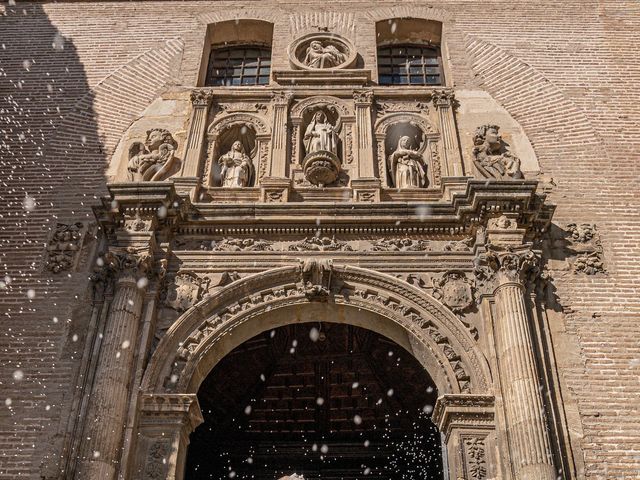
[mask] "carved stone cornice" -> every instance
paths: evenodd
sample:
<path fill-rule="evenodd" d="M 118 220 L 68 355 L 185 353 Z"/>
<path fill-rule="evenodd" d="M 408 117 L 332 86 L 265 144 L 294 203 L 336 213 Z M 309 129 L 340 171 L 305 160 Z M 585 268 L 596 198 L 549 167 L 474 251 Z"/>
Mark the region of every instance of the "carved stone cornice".
<path fill-rule="evenodd" d="M 489 430 L 494 429 L 494 408 L 495 400 L 492 395 L 464 394 L 446 394 L 438 398 L 432 416 L 432 420 L 438 427 L 441 432 L 448 438 L 454 428 L 470 429 L 477 428 Z"/>
<path fill-rule="evenodd" d="M 213 97 L 213 93 L 209 90 L 195 90 L 190 93 L 190 98 L 191 102 L 194 107 L 207 107 L 211 104 Z"/>
<path fill-rule="evenodd" d="M 204 421 L 203 419 L 196 394 L 188 394 L 148 393 L 141 396 L 140 405 L 140 409 L 142 413 L 141 422 L 143 425 L 147 424 L 160 424 L 174 420 L 184 419 L 188 420 L 187 427 L 191 431 Z"/>

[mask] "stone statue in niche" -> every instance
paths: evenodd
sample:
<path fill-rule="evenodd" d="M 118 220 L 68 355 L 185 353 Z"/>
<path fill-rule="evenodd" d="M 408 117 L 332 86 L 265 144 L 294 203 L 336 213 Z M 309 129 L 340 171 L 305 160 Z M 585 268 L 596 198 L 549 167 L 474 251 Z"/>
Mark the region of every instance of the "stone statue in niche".
<path fill-rule="evenodd" d="M 170 132 L 164 129 L 157 128 L 147 131 L 147 136 L 145 142 L 134 142 L 129 149 L 128 173 L 130 181 L 161 181 L 176 173 L 179 166 L 179 162 L 174 155 L 177 145 Z"/>
<path fill-rule="evenodd" d="M 474 138 L 474 145 L 473 152 L 474 162 L 476 166 L 484 176 L 499 179 L 523 179 L 524 177 L 520 169 L 521 163 L 520 159 L 506 150 L 506 145 L 499 134 L 499 126 L 495 125 L 483 125 L 477 129 Z"/>
<path fill-rule="evenodd" d="M 307 127 L 304 137 L 304 143 L 307 154 L 320 151 L 326 151 L 337 154 L 337 150 L 338 136 L 337 132 L 338 128 L 333 126 L 328 120 L 326 114 L 322 111 L 317 111 L 314 115 L 312 120 Z"/>
<path fill-rule="evenodd" d="M 221 167 L 221 179 L 222 187 L 231 188 L 237 188 L 250 186 L 253 169 L 251 158 L 245 153 L 243 145 L 240 141 L 235 141 L 229 151 L 221 156 L 218 161 Z"/>
<path fill-rule="evenodd" d="M 303 138 L 306 156 L 303 161 L 303 170 L 305 177 L 311 184 L 322 187 L 332 184 L 338 180 L 341 169 L 341 164 L 338 154 L 339 137 L 338 133 L 341 127 L 341 123 L 339 117 L 334 127 L 324 110 L 319 110 L 314 113 L 310 122 L 306 128 L 305 133 Z"/>
<path fill-rule="evenodd" d="M 347 56 L 335 45 L 327 41 L 325 46 L 320 40 L 313 40 L 307 49 L 303 62 L 308 67 L 319 69 L 336 67 L 346 62 Z"/>
<path fill-rule="evenodd" d="M 407 136 L 400 136 L 396 150 L 390 155 L 388 160 L 393 184 L 395 188 L 421 188 L 427 186 L 427 168 L 422 155 L 419 151 L 413 148 L 411 137 Z"/>

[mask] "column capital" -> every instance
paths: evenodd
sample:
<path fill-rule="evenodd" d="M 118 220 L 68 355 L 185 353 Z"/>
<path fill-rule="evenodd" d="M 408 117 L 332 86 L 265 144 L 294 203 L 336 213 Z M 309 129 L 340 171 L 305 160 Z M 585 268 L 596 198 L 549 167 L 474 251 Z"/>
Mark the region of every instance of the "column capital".
<path fill-rule="evenodd" d="M 102 266 L 114 276 L 116 280 L 129 280 L 136 281 L 140 278 L 149 276 L 152 272 L 152 258 L 148 251 L 141 251 L 132 247 L 128 247 L 123 249 L 111 249 L 104 254 L 103 258 L 98 261 L 98 265 Z"/>
<path fill-rule="evenodd" d="M 494 259 L 489 263 L 496 273 L 499 285 L 506 283 L 514 283 L 525 284 L 535 279 L 539 272 L 540 257 L 538 253 L 530 249 L 524 249 L 519 251 L 495 252 L 488 252 Z"/>
<path fill-rule="evenodd" d="M 203 107 L 205 108 L 210 106 L 213 98 L 213 93 L 209 90 L 192 90 L 190 96 L 191 103 L 195 107 Z"/>
<path fill-rule="evenodd" d="M 432 96 L 432 101 L 436 109 L 443 108 L 455 107 L 456 103 L 455 94 L 453 89 L 442 89 L 433 91 Z"/>
<path fill-rule="evenodd" d="M 271 96 L 271 100 L 273 104 L 283 106 L 288 106 L 291 101 L 292 101 L 293 97 L 293 93 L 286 91 L 274 91 Z"/>
<path fill-rule="evenodd" d="M 370 106 L 373 102 L 374 94 L 372 90 L 354 90 L 353 95 L 354 101 L 356 106 Z"/>

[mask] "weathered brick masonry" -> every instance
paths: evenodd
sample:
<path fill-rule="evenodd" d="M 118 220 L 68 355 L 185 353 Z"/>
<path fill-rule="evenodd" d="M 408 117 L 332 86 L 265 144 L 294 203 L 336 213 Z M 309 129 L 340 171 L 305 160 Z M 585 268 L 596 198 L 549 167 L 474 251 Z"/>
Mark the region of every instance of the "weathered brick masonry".
<path fill-rule="evenodd" d="M 640 468 L 640 90 L 640 3 L 633 1 L 575 1 L 308 2 L 266 1 L 256 2 L 117 2 L 3 3 L 0 7 L 0 268 L 0 446 L 0 479 L 39 478 L 62 447 L 57 436 L 67 423 L 89 320 L 91 290 L 88 277 L 93 259 L 85 255 L 74 273 L 55 275 L 45 268 L 45 246 L 56 223 L 93 219 L 92 209 L 105 194 L 109 161 L 127 127 L 169 86 L 194 87 L 201 60 L 205 25 L 232 18 L 255 18 L 274 22 L 273 52 L 286 49 L 299 25 L 313 25 L 321 15 L 348 30 L 355 24 L 355 44 L 366 65 L 375 66 L 375 21 L 419 14 L 450 23 L 444 40 L 455 89 L 484 89 L 522 125 L 532 144 L 545 177 L 554 181 L 547 200 L 557 205 L 553 223 L 595 223 L 602 239 L 607 275 L 579 276 L 568 270 L 554 275 L 560 307 L 549 316 L 570 429 L 580 441 L 579 468 L 586 479 L 640 478 Z M 287 67 L 285 55 L 274 55 L 274 68 Z M 95 241 L 88 240 L 86 252 L 92 252 Z"/>

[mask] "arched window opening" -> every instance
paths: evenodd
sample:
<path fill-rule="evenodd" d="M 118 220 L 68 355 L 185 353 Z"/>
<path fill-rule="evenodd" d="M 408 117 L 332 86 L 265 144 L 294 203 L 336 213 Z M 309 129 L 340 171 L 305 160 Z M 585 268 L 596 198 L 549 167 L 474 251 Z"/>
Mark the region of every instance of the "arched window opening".
<path fill-rule="evenodd" d="M 209 61 L 206 82 L 206 86 L 234 86 L 257 85 L 265 85 L 269 84 L 271 65 L 271 49 L 255 45 L 240 45 L 235 46 L 212 49 Z"/>
<path fill-rule="evenodd" d="M 377 51 L 378 57 L 378 66 L 379 84 L 384 85 L 442 85 L 443 76 L 442 71 L 440 49 L 435 46 L 413 44 L 396 45 L 379 47 Z"/>
<path fill-rule="evenodd" d="M 266 85 L 270 82 L 273 24 L 261 20 L 240 19 L 215 23 L 208 26 L 200 78 L 201 84 L 208 86 L 247 86 Z"/>
<path fill-rule="evenodd" d="M 437 396 L 436 387 L 429 375 L 412 355 L 394 342 L 369 330 L 349 325 L 317 322 L 284 326 L 259 335 L 245 342 L 220 361 L 201 385 L 198 397 L 205 421 L 192 435 L 187 458 L 186 479 L 276 479 L 296 473 L 308 480 L 330 479 L 359 480 L 377 479 L 398 480 L 405 478 L 443 479 L 441 436 L 430 418 Z"/>
<path fill-rule="evenodd" d="M 433 86 L 444 85 L 444 70 L 441 52 L 442 26 L 440 22 L 422 19 L 406 18 L 399 18 L 381 21 L 376 23 L 377 46 L 378 84 L 383 85 L 422 85 Z"/>

